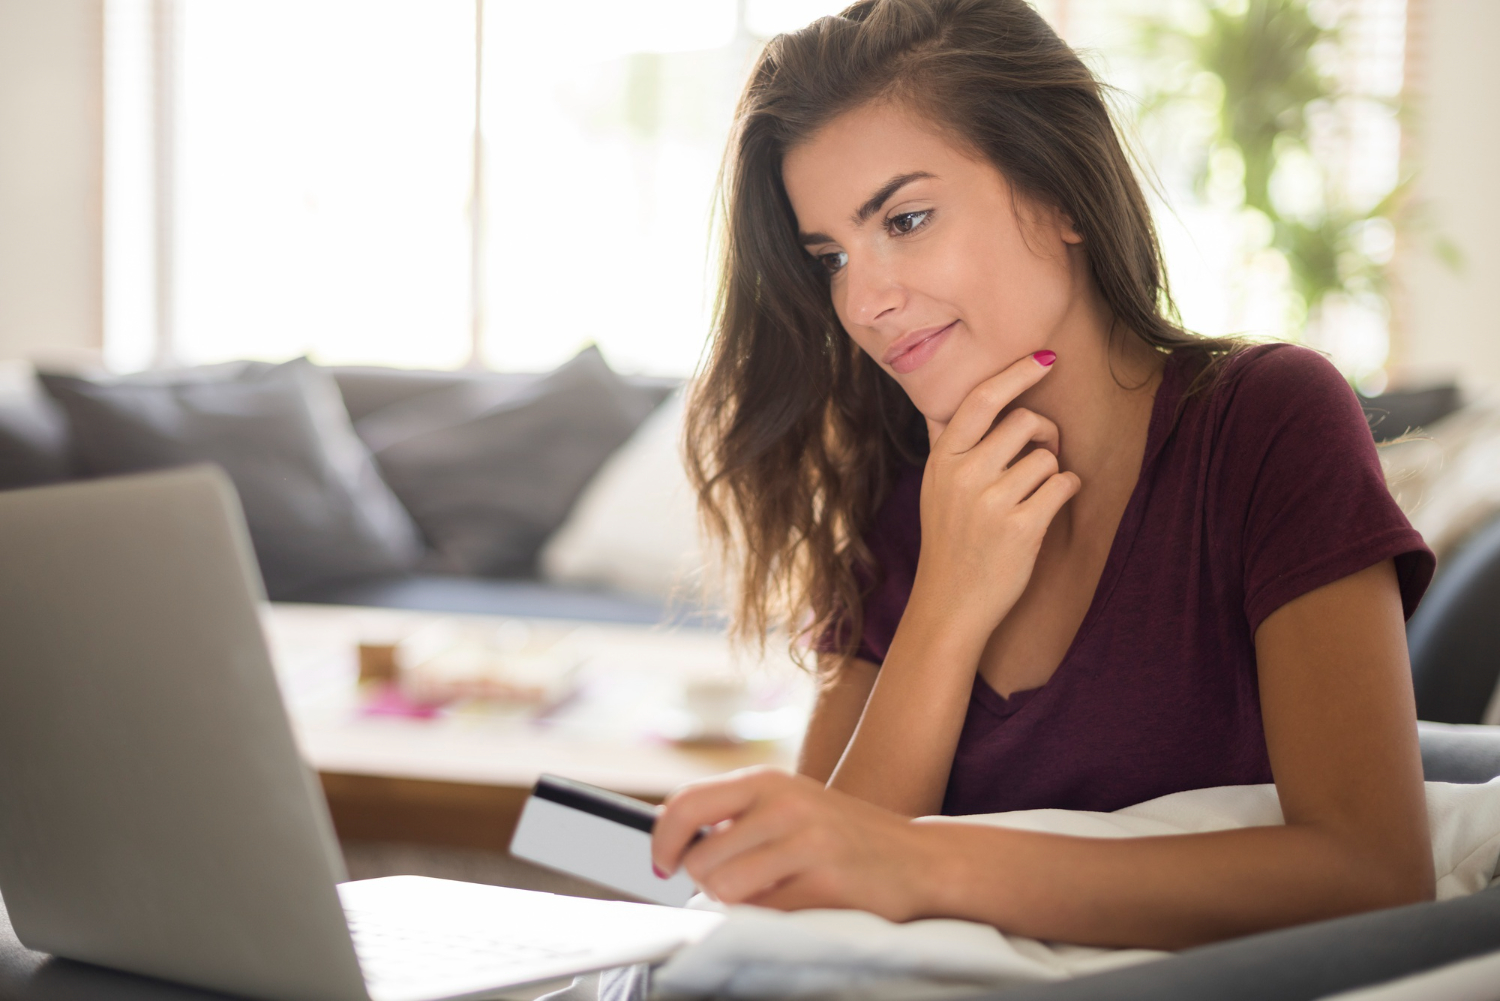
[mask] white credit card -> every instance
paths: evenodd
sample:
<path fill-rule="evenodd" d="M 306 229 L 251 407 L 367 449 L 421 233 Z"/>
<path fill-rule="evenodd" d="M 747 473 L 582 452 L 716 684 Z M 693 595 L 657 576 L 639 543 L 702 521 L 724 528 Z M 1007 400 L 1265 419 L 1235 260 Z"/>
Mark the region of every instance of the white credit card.
<path fill-rule="evenodd" d="M 550 775 L 542 775 L 526 803 L 510 845 L 512 855 L 661 905 L 683 906 L 698 890 L 683 869 L 665 880 L 654 875 L 649 847 L 657 810 L 648 803 L 579 782 Z"/>

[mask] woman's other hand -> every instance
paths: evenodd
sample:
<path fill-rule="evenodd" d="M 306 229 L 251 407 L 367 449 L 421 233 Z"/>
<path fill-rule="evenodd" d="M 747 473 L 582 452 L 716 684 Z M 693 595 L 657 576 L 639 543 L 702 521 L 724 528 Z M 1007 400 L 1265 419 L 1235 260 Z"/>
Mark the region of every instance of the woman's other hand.
<path fill-rule="evenodd" d="M 1063 505 L 1076 494 L 1082 482 L 1076 474 L 1059 470 L 1059 431 L 1052 421 L 1025 408 L 1016 408 L 997 421 L 1002 411 L 1047 374 L 1056 355 L 1047 350 L 1022 359 L 975 387 L 945 426 L 928 419 L 931 448 L 921 487 L 922 542 L 912 600 L 931 601 L 951 624 L 956 617 L 987 636 L 1013 608 L 1028 584 L 1046 530 Z"/>
<path fill-rule="evenodd" d="M 922 890 L 931 885 L 936 859 L 926 859 L 921 831 L 903 817 L 823 786 L 809 778 L 759 766 L 684 786 L 667 799 L 653 833 L 653 861 L 659 872 L 670 875 L 683 865 L 700 888 L 725 904 L 747 903 L 786 910 L 806 908 L 849 908 L 865 910 L 897 922 L 923 914 Z"/>

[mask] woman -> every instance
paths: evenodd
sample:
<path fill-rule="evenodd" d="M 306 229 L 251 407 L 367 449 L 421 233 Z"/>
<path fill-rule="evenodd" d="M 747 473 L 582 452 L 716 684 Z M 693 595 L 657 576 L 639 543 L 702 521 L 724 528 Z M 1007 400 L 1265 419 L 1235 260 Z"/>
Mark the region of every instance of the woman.
<path fill-rule="evenodd" d="M 797 776 L 755 770 L 693 785 L 667 801 L 652 849 L 662 873 L 682 867 L 718 899 L 784 908 L 856 907 L 897 920 L 949 915 L 1040 938 L 1103 945 L 1171 948 L 1350 912 L 1431 898 L 1433 878 L 1403 627 L 1432 574 L 1433 558 L 1386 492 L 1368 429 L 1349 387 L 1319 355 L 1301 348 L 1195 338 L 1169 321 L 1159 250 L 1145 203 L 1091 73 L 1022 0 L 869 0 L 768 45 L 743 96 L 726 172 L 725 283 L 714 344 L 690 411 L 689 449 L 704 507 L 742 567 L 740 626 L 754 633 L 780 621 L 818 639 L 820 688 Z M 1110 810 L 1184 789 L 1276 781 L 1286 826 L 1102 842 L 913 818 L 1043 807 Z"/>

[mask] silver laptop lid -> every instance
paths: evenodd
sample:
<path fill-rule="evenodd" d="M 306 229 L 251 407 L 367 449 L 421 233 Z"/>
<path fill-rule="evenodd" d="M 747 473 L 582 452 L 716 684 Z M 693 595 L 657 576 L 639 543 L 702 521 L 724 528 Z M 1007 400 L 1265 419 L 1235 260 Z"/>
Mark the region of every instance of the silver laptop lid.
<path fill-rule="evenodd" d="M 29 948 L 258 998 L 358 1001 L 367 997 L 335 888 L 344 873 L 325 803 L 295 748 L 256 613 L 261 588 L 236 497 L 225 475 L 210 466 L 0 494 L 0 890 L 18 936 Z"/>

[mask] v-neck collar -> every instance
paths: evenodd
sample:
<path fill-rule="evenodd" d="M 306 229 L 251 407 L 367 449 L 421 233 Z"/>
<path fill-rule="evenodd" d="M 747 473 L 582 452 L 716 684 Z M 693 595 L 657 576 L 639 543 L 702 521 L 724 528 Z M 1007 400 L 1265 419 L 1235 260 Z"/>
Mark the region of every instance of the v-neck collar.
<path fill-rule="evenodd" d="M 1188 353 L 1179 351 L 1167 356 L 1153 403 L 1142 462 L 1136 481 L 1111 543 L 1104 567 L 1089 606 L 1070 644 L 1052 675 L 1039 686 L 1012 692 L 1009 697 L 1000 695 L 979 672 L 975 671 L 974 696 L 985 708 L 1002 717 L 1013 716 L 1041 694 L 1054 689 L 1073 659 L 1076 651 L 1101 615 L 1120 578 L 1144 514 L 1152 469 L 1174 425 L 1182 391 L 1183 366 Z"/>

